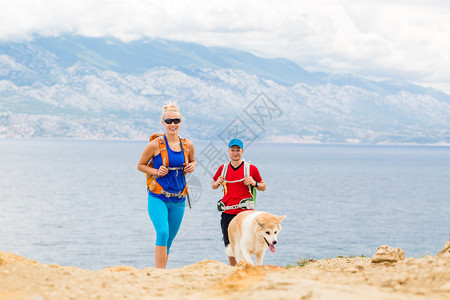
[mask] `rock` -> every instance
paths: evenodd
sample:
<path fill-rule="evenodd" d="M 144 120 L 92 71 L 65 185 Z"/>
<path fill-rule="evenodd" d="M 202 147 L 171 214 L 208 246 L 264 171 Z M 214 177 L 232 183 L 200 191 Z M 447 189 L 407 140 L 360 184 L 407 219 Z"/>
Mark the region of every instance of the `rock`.
<path fill-rule="evenodd" d="M 394 248 L 387 245 L 384 245 L 377 248 L 374 255 L 371 258 L 371 259 L 373 263 L 387 262 L 396 262 L 405 258 L 405 252 L 403 249 L 399 248 Z"/>
<path fill-rule="evenodd" d="M 447 241 L 444 246 L 442 250 L 437 254 L 437 256 L 448 257 L 450 257 L 450 241 Z"/>
<path fill-rule="evenodd" d="M 342 272 L 351 273 L 356 273 L 360 271 L 358 268 L 351 266 L 347 267 L 345 267 L 341 269 Z"/>
<path fill-rule="evenodd" d="M 445 284 L 438 289 L 444 292 L 450 292 L 450 283 L 447 283 Z"/>

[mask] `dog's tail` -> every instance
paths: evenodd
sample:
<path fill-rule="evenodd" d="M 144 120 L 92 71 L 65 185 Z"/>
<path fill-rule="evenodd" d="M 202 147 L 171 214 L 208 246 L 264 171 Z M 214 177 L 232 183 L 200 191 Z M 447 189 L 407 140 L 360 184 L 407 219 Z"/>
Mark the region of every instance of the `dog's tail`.
<path fill-rule="evenodd" d="M 231 249 L 231 244 L 228 244 L 225 248 L 225 250 L 226 254 L 230 257 L 234 257 L 234 252 L 232 248 Z"/>

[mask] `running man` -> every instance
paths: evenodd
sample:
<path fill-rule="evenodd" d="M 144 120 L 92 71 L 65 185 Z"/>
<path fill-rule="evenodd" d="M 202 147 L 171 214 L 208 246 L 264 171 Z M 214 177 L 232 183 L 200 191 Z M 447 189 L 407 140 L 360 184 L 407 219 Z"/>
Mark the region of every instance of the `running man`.
<path fill-rule="evenodd" d="M 213 178 L 211 185 L 214 190 L 223 184 L 224 190 L 224 195 L 218 208 L 223 212 L 221 216 L 221 225 L 225 247 L 229 244 L 228 229 L 229 224 L 236 215 L 241 212 L 249 209 L 253 209 L 255 203 L 252 201 L 252 188 L 263 192 L 266 188 L 266 184 L 261 177 L 257 167 L 241 160 L 244 153 L 243 142 L 238 139 L 232 139 L 229 143 L 228 153 L 232 162 L 220 166 Z M 229 257 L 230 266 L 234 266 L 236 263 L 235 257 Z M 223 171 L 225 166 L 225 173 Z"/>

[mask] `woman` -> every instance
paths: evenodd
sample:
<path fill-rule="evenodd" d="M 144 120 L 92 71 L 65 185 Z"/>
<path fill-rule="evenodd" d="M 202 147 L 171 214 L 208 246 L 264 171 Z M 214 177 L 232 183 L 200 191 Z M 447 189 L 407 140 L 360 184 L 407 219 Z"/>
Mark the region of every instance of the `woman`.
<path fill-rule="evenodd" d="M 160 268 L 165 268 L 167 263 L 170 248 L 175 237 L 180 227 L 184 213 L 185 208 L 186 180 L 183 172 L 193 173 L 196 165 L 194 157 L 194 146 L 192 142 L 186 139 L 184 146 L 178 134 L 182 121 L 181 114 L 176 104 L 168 104 L 163 107 L 162 119 L 162 123 L 165 129 L 165 134 L 149 142 L 142 154 L 137 167 L 138 170 L 154 177 L 155 178 L 150 186 L 148 193 L 148 210 L 150 218 L 156 230 L 155 257 L 155 267 Z M 152 167 L 147 164 L 152 160 L 154 162 Z M 160 148 L 161 143 L 166 144 Z"/>

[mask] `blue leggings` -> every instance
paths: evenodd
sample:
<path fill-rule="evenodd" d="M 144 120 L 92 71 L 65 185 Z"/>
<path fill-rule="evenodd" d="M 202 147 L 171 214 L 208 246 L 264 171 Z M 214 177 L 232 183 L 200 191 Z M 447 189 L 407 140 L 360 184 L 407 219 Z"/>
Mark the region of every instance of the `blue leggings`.
<path fill-rule="evenodd" d="M 149 194 L 148 199 L 148 212 L 151 220 L 155 228 L 156 232 L 156 246 L 167 246 L 167 254 L 169 254 L 169 250 L 176 235 L 180 227 L 183 217 L 185 209 L 185 202 L 167 202 L 151 196 Z"/>

